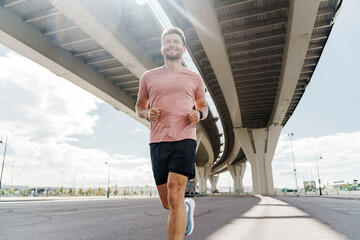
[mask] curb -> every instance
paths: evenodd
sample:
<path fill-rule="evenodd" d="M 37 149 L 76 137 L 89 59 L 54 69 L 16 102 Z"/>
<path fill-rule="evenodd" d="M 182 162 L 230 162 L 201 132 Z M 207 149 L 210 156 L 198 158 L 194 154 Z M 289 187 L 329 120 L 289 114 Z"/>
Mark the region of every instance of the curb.
<path fill-rule="evenodd" d="M 149 197 L 151 196 L 141 196 L 143 197 L 135 196 L 114 196 L 109 198 L 103 197 L 65 197 L 45 198 L 39 198 L 33 197 L 29 198 L 23 197 L 25 198 L 10 198 L 8 199 L 4 198 L 0 198 L 0 205 L 1 203 L 10 202 L 27 202 L 46 201 L 75 201 L 94 200 L 112 200 L 131 199 L 136 199 L 155 198 L 158 196 Z"/>
<path fill-rule="evenodd" d="M 349 200 L 360 200 L 360 196 L 349 197 L 345 196 L 344 197 L 338 196 L 320 195 L 322 196 L 318 195 L 315 195 L 317 196 L 275 196 L 277 197 L 281 197 L 279 198 L 284 197 L 284 198 L 289 197 L 311 197 L 309 198 L 313 197 L 324 198 L 334 199 Z"/>
<path fill-rule="evenodd" d="M 339 197 L 333 196 L 335 197 L 329 196 L 321 196 L 324 198 L 340 199 L 349 200 L 360 200 L 360 196 L 356 197 Z"/>

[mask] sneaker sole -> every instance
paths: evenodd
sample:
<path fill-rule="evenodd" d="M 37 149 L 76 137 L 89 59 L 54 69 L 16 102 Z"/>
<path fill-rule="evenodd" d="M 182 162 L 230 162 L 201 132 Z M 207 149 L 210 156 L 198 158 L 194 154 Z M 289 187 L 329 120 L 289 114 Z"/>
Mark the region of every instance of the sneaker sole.
<path fill-rule="evenodd" d="M 188 234 L 184 234 L 187 236 L 189 235 L 193 232 L 194 226 L 194 218 L 193 220 L 194 213 L 195 203 L 193 199 L 187 199 L 187 204 L 189 204 L 190 215 L 191 227 L 190 231 Z M 189 219 L 188 220 L 189 222 Z"/>

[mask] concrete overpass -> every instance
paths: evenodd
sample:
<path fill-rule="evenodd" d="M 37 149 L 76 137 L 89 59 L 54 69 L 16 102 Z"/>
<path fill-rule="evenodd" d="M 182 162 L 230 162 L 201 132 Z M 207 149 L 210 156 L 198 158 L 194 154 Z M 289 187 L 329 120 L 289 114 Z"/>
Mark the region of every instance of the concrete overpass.
<path fill-rule="evenodd" d="M 183 29 L 187 38 L 188 50 L 206 84 L 207 88 L 215 103 L 224 130 L 225 146 L 221 152 L 220 134 L 212 114 L 197 127 L 199 141 L 197 155 L 197 179 L 200 183 L 200 191 L 205 191 L 207 178 L 215 189 L 219 173 L 229 170 L 234 179 L 235 189 L 241 192 L 243 175 L 245 171 L 245 162 L 249 160 L 251 165 L 254 193 L 267 194 L 272 195 L 274 191 L 271 163 L 281 130 L 294 111 L 310 81 L 330 33 L 336 14 L 340 7 L 342 0 L 275 0 L 271 1 L 259 0 L 203 0 L 199 1 L 179 0 L 168 1 L 159 0 L 173 24 Z M 61 1 L 41 0 L 0 0 L 0 43 L 5 45 L 88 91 L 147 126 L 150 122 L 136 117 L 134 106 L 140 77 L 148 69 L 163 65 L 163 60 L 160 51 L 160 38 L 163 27 L 148 4 L 139 4 L 145 1 L 115 0 L 100 1 L 90 0 L 65 0 Z"/>

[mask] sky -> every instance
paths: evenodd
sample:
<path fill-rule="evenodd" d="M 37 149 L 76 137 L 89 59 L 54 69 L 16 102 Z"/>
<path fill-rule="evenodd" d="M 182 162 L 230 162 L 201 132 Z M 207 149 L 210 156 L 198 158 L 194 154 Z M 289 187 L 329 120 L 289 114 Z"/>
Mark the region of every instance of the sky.
<path fill-rule="evenodd" d="M 149 129 L 125 114 L 68 81 L 59 77 L 42 67 L 0 44 L 0 138 L 4 143 L 0 145 L 0 157 L 4 154 L 5 133 L 8 137 L 3 180 L 4 185 L 90 187 L 107 186 L 108 166 L 105 162 L 110 162 L 111 185 L 154 185 L 151 171 L 148 142 L 149 138 Z M 360 29 L 355 26 L 360 26 L 360 2 L 356 0 L 345 0 L 311 81 L 293 115 L 282 130 L 272 164 L 275 187 L 295 187 L 293 157 L 290 138 L 286 133 L 294 133 L 293 140 L 294 155 L 297 172 L 298 185 L 302 187 L 302 180 L 317 180 L 316 158 L 318 160 L 319 172 L 322 183 L 327 184 L 342 180 L 349 183 L 354 179 L 360 179 L 360 95 L 360 78 L 358 69 L 360 61 Z M 220 174 L 218 187 L 234 184 L 228 173 Z M 251 186 L 251 169 L 249 163 L 243 181 L 244 186 Z"/>

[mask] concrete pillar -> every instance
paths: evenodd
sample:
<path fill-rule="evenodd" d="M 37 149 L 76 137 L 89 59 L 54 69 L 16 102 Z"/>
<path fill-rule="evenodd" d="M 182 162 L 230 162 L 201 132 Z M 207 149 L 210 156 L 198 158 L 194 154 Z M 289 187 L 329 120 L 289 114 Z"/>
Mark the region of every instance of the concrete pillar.
<path fill-rule="evenodd" d="M 219 175 L 213 175 L 209 177 L 209 178 L 211 185 L 211 190 L 213 194 L 217 188 L 218 178 L 219 180 Z"/>
<path fill-rule="evenodd" d="M 202 139 L 202 133 L 201 131 L 197 129 L 196 132 L 197 143 L 196 148 L 196 154 L 197 152 L 199 147 Z M 195 176 L 194 180 L 195 184 L 195 192 L 196 190 L 196 186 L 198 186 L 199 180 L 200 179 L 199 176 L 198 170 L 196 166 L 195 167 Z M 199 187 L 200 189 L 200 186 Z"/>
<path fill-rule="evenodd" d="M 196 149 L 196 154 L 197 152 L 201 142 L 202 138 L 203 135 L 201 131 L 197 130 L 196 133 L 197 142 Z"/>
<path fill-rule="evenodd" d="M 244 191 L 242 182 L 246 168 L 246 163 L 239 165 L 227 165 L 227 167 L 233 179 L 234 183 L 234 189 L 235 193 L 243 193 Z"/>
<path fill-rule="evenodd" d="M 272 168 L 271 164 L 282 127 L 283 126 L 270 126 L 272 127 L 256 129 L 236 128 L 234 129 L 234 133 L 240 142 L 245 154 L 251 165 L 253 189 L 254 194 L 271 195 L 275 194 L 273 182 Z"/>
<path fill-rule="evenodd" d="M 211 166 L 202 167 L 196 166 L 196 178 L 199 182 L 199 192 L 202 193 L 207 193 L 207 181 L 209 177 L 211 170 Z"/>

